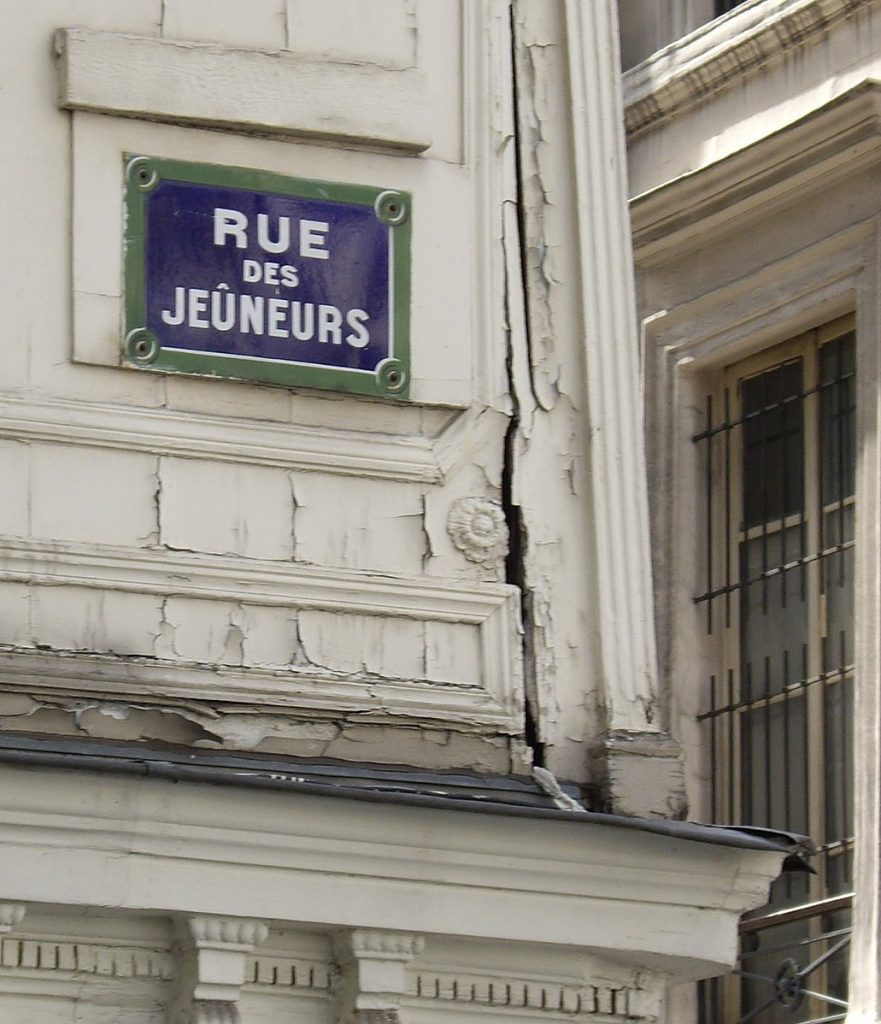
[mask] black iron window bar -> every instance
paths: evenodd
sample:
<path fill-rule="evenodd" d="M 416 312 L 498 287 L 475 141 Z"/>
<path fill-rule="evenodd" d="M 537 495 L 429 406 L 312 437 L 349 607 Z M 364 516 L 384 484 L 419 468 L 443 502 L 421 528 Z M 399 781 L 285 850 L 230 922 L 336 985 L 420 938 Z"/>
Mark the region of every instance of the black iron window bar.
<path fill-rule="evenodd" d="M 705 493 L 705 585 L 694 601 L 706 610 L 706 627 L 718 650 L 722 670 L 709 678 L 707 710 L 701 715 L 712 769 L 711 814 L 719 823 L 746 823 L 811 833 L 818 848 L 817 877 L 810 881 L 789 874 L 775 884 L 771 903 L 761 915 L 743 922 L 739 985 L 720 978 L 702 988 L 701 1017 L 708 1024 L 737 1020 L 759 1024 L 823 1024 L 845 1018 L 852 850 L 851 719 L 855 676 L 852 641 L 855 487 L 855 346 L 852 331 L 819 345 L 816 334 L 804 349 L 787 347 L 787 358 L 730 372 L 721 392 L 706 399 L 704 427 L 692 437 L 702 458 Z M 765 935 L 782 936 L 768 948 Z"/>

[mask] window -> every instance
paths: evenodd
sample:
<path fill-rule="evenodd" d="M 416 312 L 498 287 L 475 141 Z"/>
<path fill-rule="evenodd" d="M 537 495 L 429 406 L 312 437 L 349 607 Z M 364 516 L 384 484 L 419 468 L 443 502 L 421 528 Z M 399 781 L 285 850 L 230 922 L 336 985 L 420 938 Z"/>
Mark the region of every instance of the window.
<path fill-rule="evenodd" d="M 715 0 L 715 15 L 719 16 L 732 10 L 736 7 L 742 4 L 745 0 Z"/>
<path fill-rule="evenodd" d="M 709 679 L 705 713 L 701 714 L 711 766 L 711 811 L 718 823 L 755 825 L 809 834 L 817 845 L 816 874 L 786 873 L 775 884 L 769 905 L 743 924 L 739 978 L 718 981 L 705 989 L 706 1021 L 750 1020 L 758 1024 L 845 1019 L 853 841 L 854 530 L 855 526 L 855 342 L 852 322 L 846 318 L 731 366 L 719 376 L 719 390 L 707 397 L 705 428 L 694 437 L 705 479 L 705 578 L 696 599 L 713 644 L 717 672 Z"/>

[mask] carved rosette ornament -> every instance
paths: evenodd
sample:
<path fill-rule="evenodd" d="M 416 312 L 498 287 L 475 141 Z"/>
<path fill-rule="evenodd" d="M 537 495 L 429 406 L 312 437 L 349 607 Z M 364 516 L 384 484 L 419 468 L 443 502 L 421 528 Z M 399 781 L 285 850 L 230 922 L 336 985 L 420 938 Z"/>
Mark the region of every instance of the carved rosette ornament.
<path fill-rule="evenodd" d="M 483 497 L 468 497 L 457 499 L 452 505 L 448 515 L 447 530 L 455 546 L 470 561 L 491 569 L 497 569 L 505 558 L 508 548 L 508 531 L 503 510 L 499 503 Z"/>

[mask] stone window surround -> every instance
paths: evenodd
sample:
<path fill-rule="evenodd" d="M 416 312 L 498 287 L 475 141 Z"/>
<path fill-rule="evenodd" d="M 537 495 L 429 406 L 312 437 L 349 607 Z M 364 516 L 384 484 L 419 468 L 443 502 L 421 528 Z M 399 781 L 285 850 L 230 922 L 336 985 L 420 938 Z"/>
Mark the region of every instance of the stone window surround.
<path fill-rule="evenodd" d="M 701 662 L 704 629 L 687 597 L 696 561 L 676 539 L 690 536 L 689 511 L 700 482 L 686 450 L 695 425 L 690 413 L 700 408 L 706 379 L 725 365 L 848 312 L 855 310 L 863 406 L 858 432 L 864 439 L 878 436 L 874 408 L 879 371 L 877 347 L 879 278 L 876 219 L 856 222 L 739 280 L 711 279 L 689 300 L 643 311 L 642 327 L 655 502 L 654 539 L 659 561 L 659 631 L 662 650 L 662 675 L 677 681 L 677 734 L 688 754 L 699 758 L 700 740 L 693 721 L 694 681 L 707 667 Z M 784 205 L 813 203 L 818 192 L 877 164 L 881 150 L 881 88 L 869 80 L 776 136 L 634 200 L 632 207 L 636 261 L 650 277 L 656 268 L 674 267 L 678 257 L 725 237 L 734 221 L 756 225 L 756 248 L 762 249 L 760 225 Z M 855 1019 L 869 1019 L 881 992 L 876 963 L 878 937 L 874 926 L 879 898 L 871 867 L 877 861 L 881 790 L 877 771 L 861 773 L 856 806 L 856 890 L 853 949 L 861 951 L 852 968 L 851 1009 Z M 876 763 L 875 737 L 880 707 L 872 687 L 865 687 L 859 696 L 855 716 L 863 725 L 855 742 L 857 764 Z M 856 658 L 866 678 L 875 678 L 877 626 L 865 620 L 858 627 Z M 881 577 L 872 560 L 861 562 L 858 572 L 857 607 L 875 607 L 881 591 Z M 871 501 L 880 483 L 876 457 L 864 451 L 857 489 Z M 866 516 L 859 527 L 863 544 L 871 543 L 878 519 Z"/>

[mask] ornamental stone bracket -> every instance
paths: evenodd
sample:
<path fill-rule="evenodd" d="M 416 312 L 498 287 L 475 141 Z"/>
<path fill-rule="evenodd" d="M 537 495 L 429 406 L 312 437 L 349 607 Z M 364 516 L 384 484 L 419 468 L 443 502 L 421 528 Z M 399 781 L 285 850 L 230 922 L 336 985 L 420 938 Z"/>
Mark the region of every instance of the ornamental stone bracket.
<path fill-rule="evenodd" d="M 400 1003 L 406 992 L 406 966 L 424 950 L 424 938 L 419 935 L 370 929 L 356 929 L 338 943 L 338 954 L 341 968 L 337 1021 L 341 1024 L 400 1024 Z"/>
<path fill-rule="evenodd" d="M 240 1024 L 239 1001 L 242 987 L 245 982 L 247 958 L 268 935 L 267 925 L 260 921 L 246 919 L 194 916 L 179 922 L 179 945 L 182 956 L 178 994 L 171 1017 L 174 1024 Z"/>
<path fill-rule="evenodd" d="M 14 903 L 0 902 L 0 937 L 9 934 L 23 920 L 25 913 L 25 905 Z"/>

